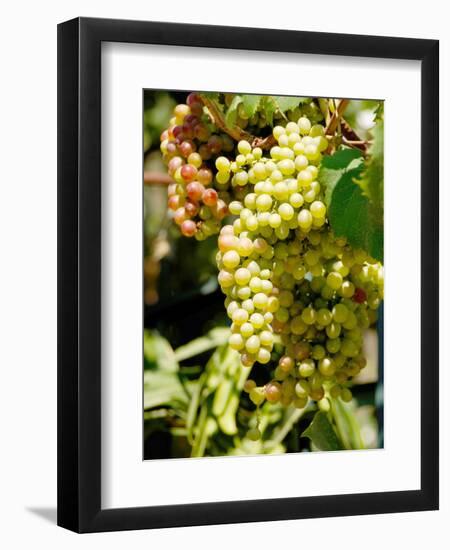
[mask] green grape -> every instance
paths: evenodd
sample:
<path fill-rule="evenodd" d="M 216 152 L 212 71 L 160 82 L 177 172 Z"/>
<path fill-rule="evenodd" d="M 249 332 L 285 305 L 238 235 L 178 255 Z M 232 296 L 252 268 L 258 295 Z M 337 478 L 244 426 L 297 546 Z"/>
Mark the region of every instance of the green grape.
<path fill-rule="evenodd" d="M 250 390 L 249 396 L 252 402 L 257 406 L 263 403 L 265 399 L 265 395 L 264 388 L 255 387 Z"/>
<path fill-rule="evenodd" d="M 231 334 L 229 338 L 229 344 L 232 349 L 239 351 L 243 349 L 245 343 L 243 337 L 239 334 Z"/>
<path fill-rule="evenodd" d="M 351 391 L 347 388 L 342 388 L 340 395 L 340 398 L 345 402 L 350 402 L 352 399 L 352 395 Z"/>
<path fill-rule="evenodd" d="M 257 353 L 260 347 L 260 341 L 258 337 L 259 336 L 253 335 L 246 340 L 245 346 L 246 350 L 250 353 Z"/>
<path fill-rule="evenodd" d="M 253 298 L 253 302 L 256 308 L 262 310 L 265 308 L 268 302 L 268 298 L 264 293 L 258 292 Z"/>
<path fill-rule="evenodd" d="M 271 354 L 269 350 L 264 348 L 260 348 L 257 353 L 257 361 L 262 364 L 268 364 L 271 359 Z"/>
<path fill-rule="evenodd" d="M 227 269 L 233 269 L 239 265 L 240 261 L 240 258 L 239 253 L 233 250 L 230 250 L 224 253 L 222 260 L 223 264 Z"/>
<path fill-rule="evenodd" d="M 309 231 L 312 225 L 312 223 L 313 219 L 310 211 L 306 209 L 303 209 L 299 212 L 298 217 L 298 224 L 301 229 L 305 231 Z"/>
<path fill-rule="evenodd" d="M 262 434 L 261 433 L 258 428 L 253 428 L 249 430 L 248 431 L 246 435 L 249 440 L 253 441 L 258 441 L 261 437 Z"/>
<path fill-rule="evenodd" d="M 310 211 L 313 217 L 316 218 L 323 218 L 325 217 L 326 209 L 325 205 L 323 202 L 315 200 L 310 206 Z"/>
<path fill-rule="evenodd" d="M 316 318 L 317 323 L 322 326 L 326 326 L 330 324 L 332 320 L 332 316 L 331 312 L 327 309 L 326 308 L 322 308 L 317 311 Z"/>
<path fill-rule="evenodd" d="M 349 313 L 349 312 L 345 305 L 341 303 L 339 303 L 334 306 L 333 311 L 332 309 L 333 319 L 338 323 L 343 323 L 348 319 Z"/>
<path fill-rule="evenodd" d="M 242 324 L 240 328 L 240 332 L 243 338 L 248 338 L 253 335 L 254 331 L 254 328 L 252 324 L 248 322 L 246 322 Z M 244 345 L 241 346 L 244 347 Z"/>
<path fill-rule="evenodd" d="M 251 278 L 251 274 L 249 270 L 245 268 L 238 268 L 234 274 L 234 278 L 237 284 L 242 286 L 247 285 Z"/>
<path fill-rule="evenodd" d="M 318 405 L 319 409 L 323 412 L 329 412 L 331 407 L 330 402 L 326 397 L 324 397 L 318 401 Z"/>
<path fill-rule="evenodd" d="M 240 308 L 233 312 L 232 317 L 233 322 L 239 325 L 243 324 L 248 320 L 249 316 L 248 312 L 244 309 Z"/>
<path fill-rule="evenodd" d="M 301 317 L 303 321 L 303 322 L 309 325 L 313 324 L 316 320 L 316 314 L 315 310 L 311 307 L 310 306 L 306 308 L 302 311 Z"/>
<path fill-rule="evenodd" d="M 309 119 L 305 117 L 302 117 L 298 120 L 297 125 L 298 123 L 299 132 L 303 135 L 308 135 L 311 129 L 311 123 Z"/>
<path fill-rule="evenodd" d="M 292 206 L 288 203 L 283 203 L 278 207 L 278 212 L 280 216 L 283 220 L 289 220 L 293 218 L 295 212 L 293 206 Z"/>
<path fill-rule="evenodd" d="M 332 272 L 330 273 L 329 273 L 326 280 L 327 284 L 331 289 L 336 290 L 340 289 L 342 285 L 343 281 L 342 275 L 339 275 L 341 274 L 336 272 Z"/>
<path fill-rule="evenodd" d="M 299 375 L 305 378 L 308 378 L 314 374 L 315 370 L 315 364 L 313 360 L 305 360 L 299 364 Z"/>

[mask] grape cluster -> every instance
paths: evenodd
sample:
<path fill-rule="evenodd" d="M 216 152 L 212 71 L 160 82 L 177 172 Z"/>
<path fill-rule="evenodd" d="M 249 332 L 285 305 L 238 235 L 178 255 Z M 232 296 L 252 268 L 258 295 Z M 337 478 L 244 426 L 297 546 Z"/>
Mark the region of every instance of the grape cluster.
<path fill-rule="evenodd" d="M 296 123 L 291 121 L 285 127 L 277 126 L 272 130 L 277 143 L 270 151 L 270 157 L 261 156 L 263 152 L 244 141 L 238 144 L 239 154 L 233 163 L 223 157 L 216 158 L 217 176 L 230 179 L 232 187 L 246 188 L 243 201 L 232 200 L 228 208 L 236 218 L 233 224 L 223 227 L 219 236 L 217 262 L 220 269 L 218 279 L 226 298 L 225 303 L 228 315 L 232 321 L 229 345 L 240 352 L 243 365 L 250 367 L 257 363 L 265 364 L 274 359 L 273 344 L 279 340 L 284 350 L 275 369 L 273 379 L 260 388 L 250 379 L 246 386 L 252 401 L 259 406 L 264 400 L 303 408 L 311 398 L 326 410 L 329 405 L 326 394 L 348 401 L 352 397 L 346 383 L 367 364 L 362 352 L 363 330 L 375 321 L 377 309 L 383 294 L 383 274 L 381 265 L 360 250 L 353 250 L 344 239 L 334 237 L 327 221 L 323 192 L 317 178 L 320 160 L 328 145 L 323 126 L 311 124 L 305 116 Z"/>
<path fill-rule="evenodd" d="M 271 141 L 275 144 L 268 153 L 244 140 L 236 144 L 227 134 L 219 133 L 199 94 L 191 93 L 185 105 L 177 105 L 169 127 L 161 136 L 161 149 L 174 183 L 169 186 L 169 207 L 183 235 L 201 240 L 219 232 L 217 260 L 219 285 L 226 296 L 225 307 L 231 322 L 230 347 L 240 353 L 242 365 L 249 367 L 260 364 L 273 366 L 272 378 L 260 387 L 250 378 L 244 387 L 253 403 L 259 407 L 264 401 L 303 408 L 313 399 L 325 412 L 330 406 L 329 397 L 350 401 L 352 396 L 348 383 L 367 365 L 363 350 L 363 332 L 376 321 L 378 307 L 383 297 L 383 266 L 363 251 L 352 248 L 345 239 L 334 235 L 328 221 L 324 193 L 318 180 L 320 163 L 329 146 L 319 105 L 314 102 L 302 104 L 286 113 L 275 112 Z M 247 118 L 244 108 L 238 107 L 236 124 L 253 134 L 270 125 L 261 110 Z M 259 437 L 259 428 L 253 428 L 247 435 L 251 440 Z M 233 101 L 233 94 L 223 94 L 225 107 Z M 229 215 L 235 218 L 222 228 L 224 218 Z"/>
<path fill-rule="evenodd" d="M 183 235 L 201 240 L 219 232 L 221 220 L 227 215 L 229 198 L 226 186 L 216 187 L 210 163 L 221 153 L 230 153 L 234 148 L 234 143 L 227 134 L 214 133 L 214 127 L 198 94 L 192 92 L 187 98 L 187 103 L 176 105 L 169 127 L 161 135 L 161 151 L 168 168 L 168 172 L 175 182 L 168 187 L 168 207 L 174 212 L 173 219 L 180 228 Z"/>

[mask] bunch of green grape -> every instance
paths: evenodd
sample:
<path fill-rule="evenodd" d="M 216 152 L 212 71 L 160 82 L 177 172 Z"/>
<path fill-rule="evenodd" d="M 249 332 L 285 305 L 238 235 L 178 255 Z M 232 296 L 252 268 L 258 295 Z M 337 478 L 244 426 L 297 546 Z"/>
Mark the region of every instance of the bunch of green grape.
<path fill-rule="evenodd" d="M 210 163 L 207 169 L 199 150 L 195 157 L 193 152 L 183 161 L 177 153 L 169 158 L 169 170 L 176 182 L 169 192 L 169 203 L 174 202 L 175 218 L 184 235 L 200 238 L 219 231 L 217 260 L 219 285 L 226 296 L 225 307 L 231 321 L 230 348 L 239 351 L 243 367 L 258 369 L 259 364 L 272 366 L 272 377 L 259 386 L 250 378 L 244 386 L 254 404 L 258 407 L 265 401 L 304 409 L 311 399 L 323 410 L 330 410 L 330 397 L 349 401 L 353 398 L 348 384 L 366 365 L 363 349 L 363 332 L 376 321 L 378 307 L 383 297 L 383 266 L 363 251 L 353 249 L 345 240 L 334 235 L 329 224 L 323 189 L 318 181 L 320 163 L 329 146 L 318 108 L 308 104 L 292 111 L 272 130 L 274 145 L 268 152 L 243 140 L 207 159 Z M 211 217 L 200 222 L 185 217 L 189 204 L 197 204 L 199 199 L 211 209 L 214 227 L 206 226 Z M 223 216 L 217 217 L 203 196 L 208 190 L 215 191 L 225 205 Z M 193 183 L 197 184 L 201 169 L 210 171 L 208 185 L 194 196 Z M 179 124 L 190 115 L 185 105 L 175 117 Z M 248 437 L 255 439 L 260 436 L 257 428 L 249 431 Z M 186 174 L 192 165 L 197 171 L 187 178 Z M 227 208 L 228 223 L 220 228 Z M 253 126 L 260 124 L 254 119 L 247 122 Z M 195 225 L 196 230 L 186 225 L 189 220 Z M 175 125 L 168 134 L 176 136 Z M 171 139 L 161 149 L 166 152 Z M 177 220 L 180 207 L 184 212 Z"/>

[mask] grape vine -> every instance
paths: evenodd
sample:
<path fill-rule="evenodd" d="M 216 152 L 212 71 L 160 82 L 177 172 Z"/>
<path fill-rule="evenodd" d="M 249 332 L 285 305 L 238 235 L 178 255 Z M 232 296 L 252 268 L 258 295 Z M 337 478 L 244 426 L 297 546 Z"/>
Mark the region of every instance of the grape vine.
<path fill-rule="evenodd" d="M 242 365 L 249 368 L 269 365 L 273 376 L 260 386 L 250 377 L 243 387 L 257 408 L 265 401 L 303 409 L 312 399 L 322 411 L 330 411 L 330 399 L 352 400 L 350 381 L 367 365 L 363 350 L 363 331 L 376 322 L 378 308 L 383 297 L 383 268 L 379 253 L 353 245 L 353 236 L 337 232 L 330 221 L 330 197 L 338 185 L 329 183 L 329 162 L 323 161 L 350 149 L 348 170 L 339 172 L 355 179 L 361 175 L 366 147 L 342 117 L 346 104 L 335 105 L 334 101 L 225 94 L 190 93 L 185 104 L 176 105 L 169 127 L 161 135 L 161 151 L 173 181 L 168 188 L 168 206 L 183 235 L 201 240 L 218 233 L 218 282 L 225 297 L 225 307 L 231 322 L 229 346 L 240 353 Z M 247 438 L 258 439 L 260 434 L 257 426 L 249 430 Z M 368 200 L 360 187 L 361 200 Z M 347 148 L 353 140 L 357 149 Z"/>

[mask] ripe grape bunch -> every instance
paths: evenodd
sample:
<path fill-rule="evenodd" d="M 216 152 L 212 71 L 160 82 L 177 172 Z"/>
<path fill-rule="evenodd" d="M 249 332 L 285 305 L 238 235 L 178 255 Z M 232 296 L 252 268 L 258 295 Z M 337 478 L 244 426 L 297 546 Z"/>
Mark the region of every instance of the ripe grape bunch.
<path fill-rule="evenodd" d="M 378 307 L 383 297 L 383 266 L 362 250 L 352 248 L 345 239 L 334 235 L 329 223 L 323 190 L 317 179 L 321 161 L 329 146 L 323 125 L 313 124 L 306 116 L 274 126 L 272 134 L 274 144 L 267 153 L 245 139 L 203 157 L 200 150 L 185 155 L 168 152 L 171 136 L 192 135 L 182 129 L 192 119 L 186 106 L 178 106 L 174 115 L 178 126 L 171 126 L 161 148 L 169 162 L 169 170 L 176 182 L 169 190 L 169 207 L 175 210 L 174 217 L 184 235 L 203 238 L 218 231 L 222 219 L 228 214 L 229 223 L 220 229 L 217 258 L 219 284 L 226 297 L 224 306 L 231 321 L 230 347 L 240 353 L 242 365 L 255 370 L 261 365 L 273 366 L 271 379 L 259 386 L 249 378 L 244 387 L 254 405 L 259 406 L 265 401 L 303 409 L 313 399 L 324 412 L 330 409 L 330 397 L 348 402 L 353 398 L 348 384 L 366 365 L 363 349 L 363 331 L 376 321 Z M 208 204 L 207 191 L 216 191 L 218 201 L 224 201 L 223 209 Z M 209 173 L 208 185 L 198 180 L 198 174 L 203 170 Z M 252 439 L 260 438 L 258 427 L 247 434 Z M 209 217 L 205 218 L 200 211 L 209 208 Z M 212 160 L 215 165 L 207 167 L 202 163 Z M 187 214 L 190 208 L 196 209 L 194 215 Z M 195 122 L 202 120 L 196 110 Z M 200 122 L 210 130 L 211 123 Z M 198 103 L 189 99 L 191 108 Z M 182 139 L 176 150 L 184 144 Z"/>
<path fill-rule="evenodd" d="M 164 161 L 167 163 L 169 175 L 175 180 L 168 188 L 168 208 L 174 212 L 173 218 L 184 236 L 201 240 L 219 232 L 221 220 L 227 215 L 229 198 L 227 181 L 218 179 L 213 186 L 213 173 L 209 161 L 213 160 L 221 153 L 231 153 L 235 145 L 227 134 L 216 132 L 212 121 L 204 111 L 204 106 L 197 94 L 191 93 L 187 98 L 187 104 L 181 104 L 176 106 L 168 129 L 164 131 L 161 137 L 161 149 Z"/>

